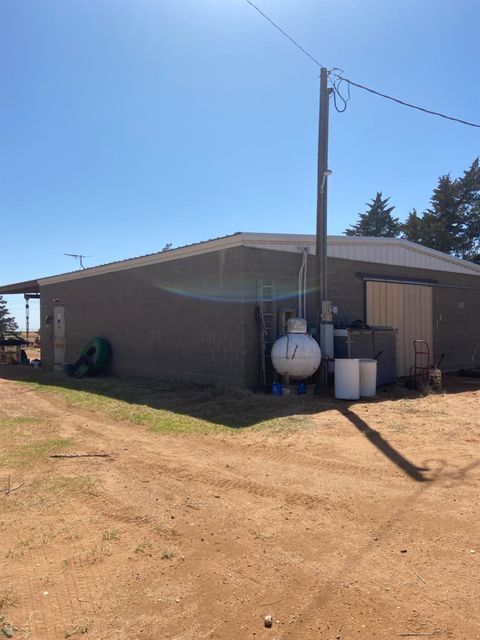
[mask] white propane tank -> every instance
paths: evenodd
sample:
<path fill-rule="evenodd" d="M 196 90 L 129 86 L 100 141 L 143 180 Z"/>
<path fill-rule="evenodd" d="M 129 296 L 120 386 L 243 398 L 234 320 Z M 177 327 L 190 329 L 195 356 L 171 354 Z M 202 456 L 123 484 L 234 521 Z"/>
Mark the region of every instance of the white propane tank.
<path fill-rule="evenodd" d="M 276 340 L 272 347 L 271 355 L 272 363 L 275 369 L 280 375 L 289 377 L 293 380 L 303 380 L 313 375 L 317 370 L 321 361 L 321 352 L 318 344 L 307 332 L 306 320 L 299 318 L 290 318 L 287 323 L 287 333 Z"/>

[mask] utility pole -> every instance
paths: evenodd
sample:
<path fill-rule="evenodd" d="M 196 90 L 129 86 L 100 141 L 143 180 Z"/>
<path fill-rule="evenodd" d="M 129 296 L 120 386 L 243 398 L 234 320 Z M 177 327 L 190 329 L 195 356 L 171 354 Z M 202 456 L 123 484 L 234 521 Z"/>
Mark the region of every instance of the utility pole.
<path fill-rule="evenodd" d="M 317 215 L 316 238 L 315 277 L 315 319 L 316 339 L 320 344 L 322 339 L 322 324 L 324 317 L 323 303 L 327 298 L 327 178 L 331 173 L 328 168 L 328 127 L 329 105 L 328 72 L 326 67 L 321 67 L 320 76 L 319 132 L 318 143 L 317 186 Z"/>

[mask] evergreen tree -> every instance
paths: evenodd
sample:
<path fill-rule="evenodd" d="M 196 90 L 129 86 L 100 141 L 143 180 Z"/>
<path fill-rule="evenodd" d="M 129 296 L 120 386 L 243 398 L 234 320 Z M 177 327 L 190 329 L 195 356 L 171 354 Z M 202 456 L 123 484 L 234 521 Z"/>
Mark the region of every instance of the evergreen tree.
<path fill-rule="evenodd" d="M 398 219 L 393 217 L 392 212 L 395 206 L 388 206 L 389 202 L 389 198 L 382 198 L 382 193 L 378 191 L 371 203 L 367 203 L 368 211 L 359 214 L 359 220 L 356 225 L 351 225 L 344 233 L 349 236 L 392 237 L 397 237 L 400 232 L 400 227 Z"/>
<path fill-rule="evenodd" d="M 405 222 L 401 225 L 402 237 L 412 242 L 422 244 L 423 232 L 423 217 L 418 216 L 416 209 L 414 208 L 409 214 Z"/>
<path fill-rule="evenodd" d="M 2 333 L 13 332 L 18 331 L 18 326 L 15 320 L 9 313 L 6 302 L 2 296 L 0 296 L 0 334 Z"/>
<path fill-rule="evenodd" d="M 480 250 L 480 167 L 478 157 L 463 176 L 454 180 L 449 174 L 441 176 L 431 198 L 431 205 L 420 218 L 414 210 L 401 227 L 403 237 L 428 247 L 466 259 L 475 259 Z"/>

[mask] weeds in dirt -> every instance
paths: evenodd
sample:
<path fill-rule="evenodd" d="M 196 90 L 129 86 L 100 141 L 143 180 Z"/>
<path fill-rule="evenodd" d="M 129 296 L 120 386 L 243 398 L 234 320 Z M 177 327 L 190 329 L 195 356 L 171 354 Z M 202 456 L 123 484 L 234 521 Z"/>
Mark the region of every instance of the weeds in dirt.
<path fill-rule="evenodd" d="M 5 556 L 8 559 L 17 559 L 23 557 L 25 553 L 40 549 L 48 546 L 56 537 L 55 531 L 51 528 L 39 532 L 35 531 L 28 537 L 20 540 L 15 546 L 8 550 Z"/>
<path fill-rule="evenodd" d="M 175 537 L 179 535 L 178 531 L 176 529 L 167 527 L 165 525 L 159 524 L 155 524 L 152 529 L 153 532 L 160 535 L 167 535 Z"/>
<path fill-rule="evenodd" d="M 46 575 L 44 576 L 39 576 L 38 580 L 40 584 L 43 588 L 50 587 L 55 585 L 55 581 L 50 575 Z"/>
<path fill-rule="evenodd" d="M 21 628 L 22 636 L 22 640 L 31 640 L 32 636 L 31 635 L 31 630 L 33 615 L 33 611 L 30 611 L 27 618 L 25 625 Z"/>
<path fill-rule="evenodd" d="M 3 637 L 12 638 L 18 629 L 17 627 L 13 627 L 15 626 L 10 622 L 5 619 L 3 615 L 0 615 L 0 631 Z"/>
<path fill-rule="evenodd" d="M 84 496 L 97 496 L 98 494 L 95 482 L 88 476 L 76 476 L 72 477 L 66 476 L 55 476 L 46 480 L 41 487 L 44 492 L 46 491 L 54 495 L 57 500 L 67 498 L 73 495 Z"/>
<path fill-rule="evenodd" d="M 149 541 L 145 540 L 142 543 L 138 544 L 136 548 L 135 549 L 135 553 L 139 554 L 150 555 L 153 549 L 153 545 Z"/>
<path fill-rule="evenodd" d="M 18 600 L 14 588 L 11 585 L 0 588 L 0 612 L 5 608 L 14 607 L 18 604 Z"/>
<path fill-rule="evenodd" d="M 164 550 L 161 555 L 161 559 L 164 560 L 170 560 L 174 558 L 175 556 L 175 552 L 167 550 Z"/>
<path fill-rule="evenodd" d="M 392 406 L 392 409 L 397 413 L 403 414 L 416 415 L 422 413 L 422 411 L 416 404 L 412 404 L 412 402 L 406 401 L 400 401 L 397 406 Z"/>
<path fill-rule="evenodd" d="M 76 624 L 72 625 L 65 630 L 64 637 L 68 638 L 88 633 L 89 625 L 88 623 L 83 623 L 81 624 Z"/>
<path fill-rule="evenodd" d="M 403 432 L 407 430 L 407 426 L 404 422 L 392 421 L 394 422 L 389 422 L 387 426 L 392 431 L 399 432 L 397 433 Z"/>
<path fill-rule="evenodd" d="M 30 538 L 20 540 L 16 546 L 8 550 L 5 556 L 8 559 L 16 559 L 21 558 L 27 553 L 31 551 L 35 550 L 44 546 L 42 543 L 37 541 L 34 536 L 28 537 Z"/>
<path fill-rule="evenodd" d="M 106 541 L 110 541 L 119 540 L 120 538 L 120 533 L 118 530 L 114 529 L 107 529 L 107 530 L 103 532 L 102 539 Z"/>
<path fill-rule="evenodd" d="M 98 564 L 102 562 L 106 557 L 110 557 L 113 553 L 112 549 L 109 545 L 103 544 L 101 545 L 95 545 L 90 549 L 84 552 L 76 554 L 69 558 L 63 560 L 62 564 L 64 568 L 71 568 L 72 566 L 79 567 Z"/>
<path fill-rule="evenodd" d="M 85 498 L 98 495 L 96 485 L 90 477 L 86 476 L 69 477 L 61 476 L 53 476 L 51 477 L 45 477 L 35 481 L 23 487 L 21 492 L 19 491 L 11 495 L 8 500 L 4 500 L 0 502 L 0 513 L 5 513 L 17 511 L 24 512 L 30 512 L 34 509 L 38 510 L 42 513 L 46 512 L 46 509 L 57 510 L 61 508 L 62 503 L 74 497 Z"/>
<path fill-rule="evenodd" d="M 63 527 L 59 529 L 58 534 L 61 539 L 65 541 L 70 542 L 76 541 L 80 539 L 80 534 L 78 533 L 73 533 L 70 529 L 66 527 Z"/>

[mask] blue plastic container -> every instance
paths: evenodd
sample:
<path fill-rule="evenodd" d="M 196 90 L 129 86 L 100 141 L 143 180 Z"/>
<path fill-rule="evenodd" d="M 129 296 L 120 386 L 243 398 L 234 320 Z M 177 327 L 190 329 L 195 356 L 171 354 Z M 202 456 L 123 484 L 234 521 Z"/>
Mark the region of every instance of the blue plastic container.
<path fill-rule="evenodd" d="M 272 394 L 276 396 L 281 396 L 282 394 L 282 384 L 280 383 L 273 383 L 272 386 Z"/>

